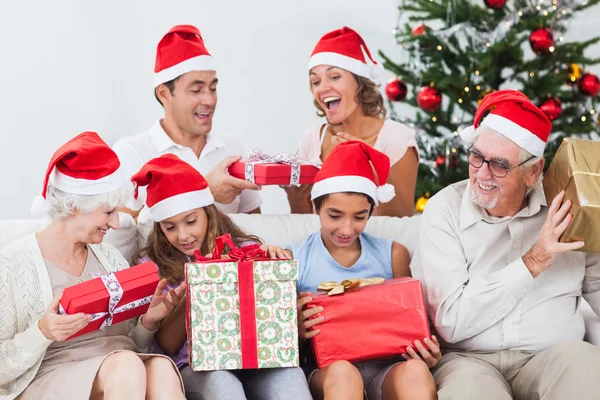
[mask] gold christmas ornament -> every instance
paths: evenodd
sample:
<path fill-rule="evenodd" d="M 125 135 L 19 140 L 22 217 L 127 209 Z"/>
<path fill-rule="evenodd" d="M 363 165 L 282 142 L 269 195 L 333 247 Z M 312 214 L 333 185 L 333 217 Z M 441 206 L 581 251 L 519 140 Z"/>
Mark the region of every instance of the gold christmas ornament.
<path fill-rule="evenodd" d="M 569 65 L 568 70 L 569 83 L 574 83 L 578 81 L 581 77 L 583 75 L 583 71 L 581 67 L 577 64 L 573 63 Z"/>
<path fill-rule="evenodd" d="M 415 207 L 415 211 L 422 214 L 429 199 L 429 197 L 427 193 L 426 196 L 422 197 L 419 198 L 416 203 Z"/>
<path fill-rule="evenodd" d="M 478 101 L 477 99 L 478 104 L 480 104 L 485 96 L 486 96 L 491 93 L 495 91 L 491 88 L 487 88 L 481 92 L 478 97 Z"/>

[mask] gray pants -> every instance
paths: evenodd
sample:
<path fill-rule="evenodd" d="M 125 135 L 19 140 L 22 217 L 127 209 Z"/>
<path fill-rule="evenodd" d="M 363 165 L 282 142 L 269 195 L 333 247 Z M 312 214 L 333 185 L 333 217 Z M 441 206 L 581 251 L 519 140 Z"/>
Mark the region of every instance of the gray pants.
<path fill-rule="evenodd" d="M 188 365 L 180 371 L 185 387 L 187 400 L 236 400 L 240 399 L 261 400 L 312 400 L 304 372 L 299 368 L 283 368 L 225 371 L 194 371 Z"/>
<path fill-rule="evenodd" d="M 443 355 L 442 359 L 432 371 L 438 390 L 439 400 L 565 400 L 592 400 L 600 398 L 600 348 L 582 341 L 568 341 L 538 353 L 534 353 L 515 350 L 503 350 L 495 352 L 473 352 L 451 351 Z"/>

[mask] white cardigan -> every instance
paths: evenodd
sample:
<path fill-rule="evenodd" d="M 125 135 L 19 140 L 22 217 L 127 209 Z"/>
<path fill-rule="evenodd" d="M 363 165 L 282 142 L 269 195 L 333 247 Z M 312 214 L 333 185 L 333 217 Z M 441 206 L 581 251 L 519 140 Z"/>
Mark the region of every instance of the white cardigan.
<path fill-rule="evenodd" d="M 43 335 L 38 326 L 38 322 L 53 298 L 52 286 L 34 233 L 0 249 L 0 399 L 12 400 L 25 390 L 36 375 L 48 347 L 52 342 Z M 112 245 L 104 244 L 88 246 L 108 272 L 130 267 L 122 255 Z M 147 330 L 139 323 L 132 319 L 131 324 L 130 336 L 140 350 L 147 350 L 153 342 L 154 333 Z"/>

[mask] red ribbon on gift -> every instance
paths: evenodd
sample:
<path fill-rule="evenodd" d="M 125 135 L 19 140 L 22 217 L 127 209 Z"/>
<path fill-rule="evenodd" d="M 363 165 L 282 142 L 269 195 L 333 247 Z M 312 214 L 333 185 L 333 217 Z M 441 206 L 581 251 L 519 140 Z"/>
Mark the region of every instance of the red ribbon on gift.
<path fill-rule="evenodd" d="M 254 271 L 253 267 L 254 261 L 266 261 L 270 259 L 266 250 L 261 249 L 259 244 L 253 244 L 239 248 L 234 244 L 230 234 L 226 234 L 215 239 L 215 247 L 211 257 L 203 257 L 197 249 L 194 253 L 196 261 L 206 261 L 229 262 L 234 261 L 238 263 L 238 287 L 240 307 L 241 342 L 242 354 L 242 368 L 247 369 L 254 369 L 258 368 L 257 332 L 255 306 L 254 277 Z M 222 258 L 223 250 L 226 244 L 229 248 L 228 258 Z"/>

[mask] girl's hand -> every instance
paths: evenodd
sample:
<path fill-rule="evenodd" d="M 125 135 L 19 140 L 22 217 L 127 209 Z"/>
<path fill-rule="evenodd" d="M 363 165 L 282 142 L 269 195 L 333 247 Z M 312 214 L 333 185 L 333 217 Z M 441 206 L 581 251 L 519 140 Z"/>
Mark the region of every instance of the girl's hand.
<path fill-rule="evenodd" d="M 297 304 L 298 325 L 299 335 L 300 339 L 311 339 L 320 333 L 320 330 L 316 329 L 309 329 L 322 322 L 324 318 L 321 316 L 314 318 L 310 318 L 323 311 L 323 307 L 319 306 L 319 307 L 310 308 L 305 310 L 304 306 L 312 301 L 311 293 L 307 292 L 301 292 L 298 297 Z"/>
<path fill-rule="evenodd" d="M 425 347 L 418 339 L 413 343 L 418 351 L 418 354 L 411 346 L 407 347 L 407 353 L 401 355 L 407 360 L 414 359 L 423 360 L 427 364 L 428 368 L 432 368 L 441 360 L 442 356 L 437 338 L 433 335 L 430 339 L 425 337 L 423 341 L 427 347 Z"/>
<path fill-rule="evenodd" d="M 186 287 L 185 281 L 176 288 L 165 292 L 168 283 L 166 279 L 162 279 L 157 286 L 149 307 L 147 311 L 142 318 L 142 324 L 147 330 L 152 331 L 157 329 L 160 322 L 170 315 L 177 306 L 185 299 Z"/>
<path fill-rule="evenodd" d="M 279 246 L 266 244 L 259 247 L 263 250 L 266 250 L 270 258 L 285 259 L 290 259 L 289 255 L 286 253 L 284 249 Z"/>

